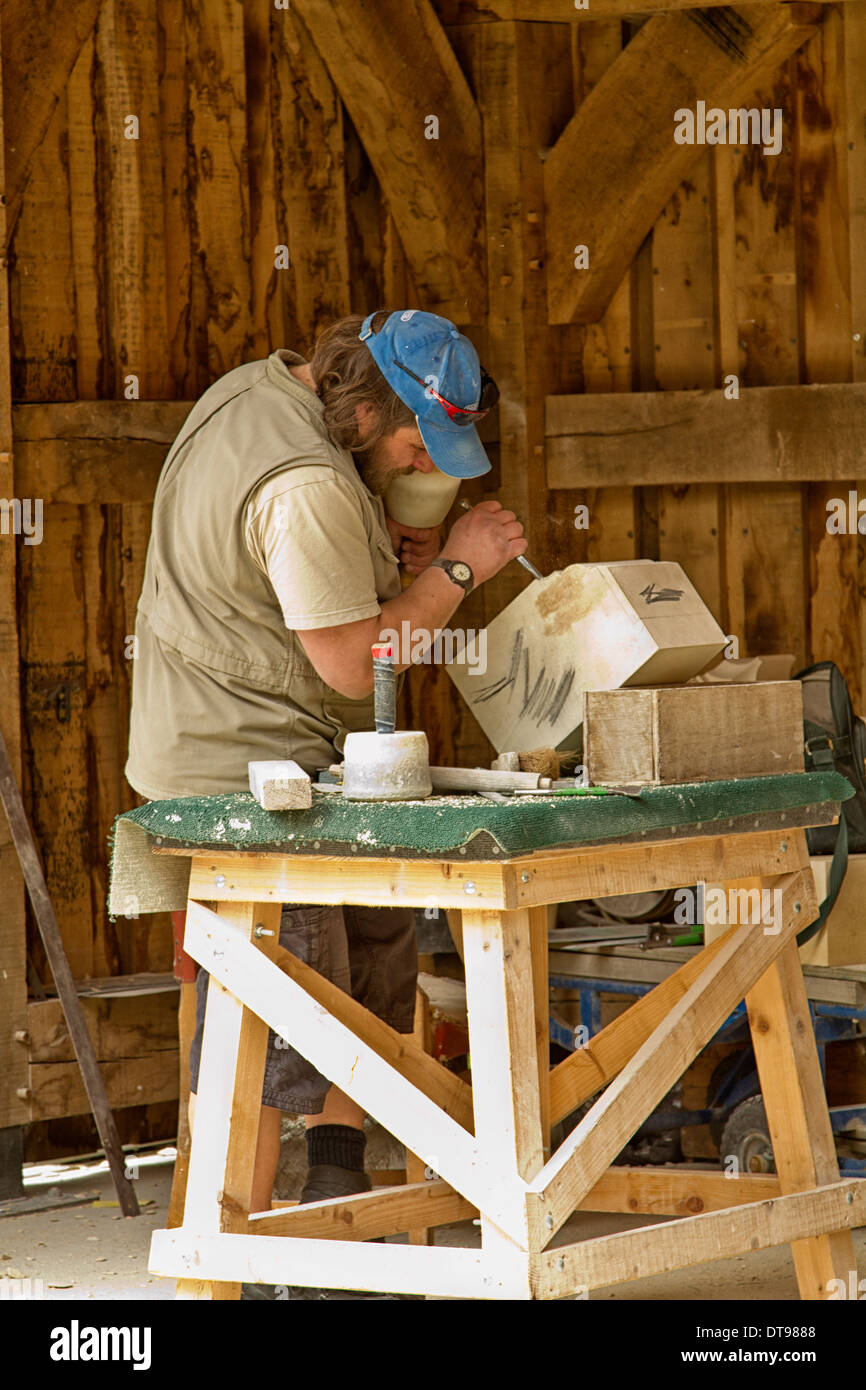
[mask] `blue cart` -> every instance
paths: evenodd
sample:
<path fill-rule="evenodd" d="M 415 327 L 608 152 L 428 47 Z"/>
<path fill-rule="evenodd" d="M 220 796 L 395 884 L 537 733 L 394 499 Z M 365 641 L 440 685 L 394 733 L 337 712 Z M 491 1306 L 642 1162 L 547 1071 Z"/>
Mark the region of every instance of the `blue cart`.
<path fill-rule="evenodd" d="M 725 1021 L 709 1044 L 743 1044 L 741 1050 L 722 1061 L 711 1079 L 706 1108 L 700 1110 L 658 1109 L 645 1123 L 631 1141 L 669 1134 L 689 1126 L 709 1124 L 718 1138 L 722 1163 L 733 1155 L 743 1171 L 766 1172 L 774 1170 L 772 1151 L 750 1039 L 745 1003 L 741 1002 Z M 578 993 L 582 1033 L 577 1033 L 551 1009 L 550 1040 L 568 1051 L 575 1051 L 601 1030 L 601 994 L 641 997 L 655 986 L 651 983 L 551 974 L 550 986 Z M 863 1037 L 866 1032 L 866 1007 L 810 1000 L 810 1010 L 822 1072 L 826 1078 L 826 1044 Z M 866 1104 L 831 1107 L 829 1113 L 839 1153 L 840 1173 L 866 1177 Z M 851 1150 L 861 1150 L 864 1156 L 856 1156 Z"/>

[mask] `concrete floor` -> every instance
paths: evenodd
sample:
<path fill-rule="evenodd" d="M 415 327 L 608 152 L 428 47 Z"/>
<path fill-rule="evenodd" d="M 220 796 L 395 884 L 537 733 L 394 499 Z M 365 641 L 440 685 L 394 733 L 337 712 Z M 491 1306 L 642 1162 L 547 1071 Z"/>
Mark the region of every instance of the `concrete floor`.
<path fill-rule="evenodd" d="M 150 1234 L 164 1225 L 168 1208 L 172 1169 L 170 1160 L 155 1166 L 142 1168 L 135 1184 L 143 1215 L 133 1220 L 120 1216 L 108 1173 L 89 1171 L 62 1186 L 62 1192 L 99 1193 L 98 1203 L 0 1219 L 0 1278 L 42 1280 L 41 1296 L 48 1300 L 171 1300 L 174 1281 L 158 1279 L 146 1272 Z M 594 1292 L 592 1301 L 794 1301 L 798 1295 L 789 1248 L 781 1247 L 743 1257 L 715 1262 Z M 562 1231 L 558 1244 L 648 1224 L 646 1218 L 603 1214 L 579 1214 Z M 437 1244 L 478 1245 L 479 1229 L 469 1222 L 438 1229 Z M 854 1232 L 860 1275 L 866 1274 L 866 1230 Z M 47 1190 L 53 1180 L 48 1179 L 42 1188 L 28 1187 L 28 1195 Z"/>

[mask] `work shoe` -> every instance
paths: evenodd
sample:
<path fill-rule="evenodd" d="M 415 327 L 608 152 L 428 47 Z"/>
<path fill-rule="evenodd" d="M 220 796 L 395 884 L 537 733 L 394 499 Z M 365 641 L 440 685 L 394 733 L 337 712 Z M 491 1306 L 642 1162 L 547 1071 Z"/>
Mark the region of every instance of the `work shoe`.
<path fill-rule="evenodd" d="M 316 1287 L 250 1284 L 242 1285 L 241 1301 L 334 1301 L 357 1300 L 401 1301 L 415 1296 Z M 368 1174 L 332 1165 L 316 1165 L 309 1169 L 306 1182 L 299 1199 L 302 1204 L 358 1194 L 373 1189 Z"/>
<path fill-rule="evenodd" d="M 306 1182 L 299 1198 L 299 1204 L 307 1203 L 349 1196 L 371 1191 L 372 1184 L 368 1174 L 329 1164 L 323 1164 L 309 1168 Z"/>

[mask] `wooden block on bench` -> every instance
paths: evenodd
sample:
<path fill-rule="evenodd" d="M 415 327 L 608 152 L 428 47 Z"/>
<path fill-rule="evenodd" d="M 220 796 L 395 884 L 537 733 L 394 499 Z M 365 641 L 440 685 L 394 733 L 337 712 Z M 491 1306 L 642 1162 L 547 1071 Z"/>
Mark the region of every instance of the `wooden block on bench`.
<path fill-rule="evenodd" d="M 584 730 L 584 760 L 590 781 L 596 785 L 634 783 L 653 786 L 800 772 L 804 771 L 802 693 L 799 681 L 781 681 L 740 684 L 690 685 L 587 691 Z"/>
<path fill-rule="evenodd" d="M 248 766 L 250 790 L 264 810 L 288 810 L 309 808 L 312 803 L 311 778 L 292 760 L 283 760 L 249 762 Z"/>

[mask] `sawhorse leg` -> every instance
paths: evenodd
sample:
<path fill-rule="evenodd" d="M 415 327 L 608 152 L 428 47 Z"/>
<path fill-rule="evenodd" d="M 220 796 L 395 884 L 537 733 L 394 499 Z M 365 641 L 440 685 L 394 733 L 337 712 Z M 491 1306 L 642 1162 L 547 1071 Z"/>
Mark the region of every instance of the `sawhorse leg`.
<path fill-rule="evenodd" d="M 267 1046 L 268 1026 L 211 978 L 209 985 L 183 1226 L 199 1235 L 222 1232 L 247 1233 Z M 216 906 L 217 914 L 239 925 L 266 955 L 271 945 L 277 945 L 282 904 L 225 903 Z M 241 1284 L 179 1278 L 176 1296 L 181 1299 L 239 1299 Z M 254 936 L 258 925 L 271 935 Z"/>
<path fill-rule="evenodd" d="M 539 1082 L 538 1004 L 534 983 L 542 974 L 540 966 L 533 975 L 533 925 L 537 936 L 542 926 L 546 953 L 546 908 L 508 911 L 463 911 L 463 935 L 476 1140 L 485 1148 L 506 1158 L 516 1176 L 528 1180 L 538 1174 L 544 1162 L 541 1088 Z M 541 1248 L 541 1239 L 530 1227 L 528 1217 L 520 1243 L 498 1229 L 481 1210 L 482 1246 L 508 1274 L 511 1299 L 531 1299 L 530 1281 L 533 1255 Z"/>
<path fill-rule="evenodd" d="M 839 1171 L 806 991 L 796 943 L 793 939 L 784 947 L 777 961 L 765 972 L 746 996 L 752 1040 L 782 1194 L 806 1191 L 839 1180 Z M 857 1269 L 852 1234 L 847 1230 L 793 1242 L 791 1246 L 801 1297 L 808 1300 L 826 1299 L 830 1291 L 829 1281 L 839 1278 L 849 1288 L 849 1272 Z"/>
<path fill-rule="evenodd" d="M 428 1055 L 432 1049 L 432 1036 L 429 1001 L 421 988 L 416 987 L 416 1004 L 413 1035 L 414 1040 Z M 427 1167 L 423 1159 L 406 1149 L 406 1184 L 421 1182 L 426 1179 Z M 418 1227 L 408 1230 L 409 1244 L 431 1245 L 435 1244 L 433 1228 Z"/>
<path fill-rule="evenodd" d="M 550 1014 L 549 983 L 548 933 L 549 916 L 547 907 L 542 905 L 529 909 L 536 1044 L 542 1141 L 545 1159 L 550 1156 L 551 1129 L 550 1104 Z"/>

